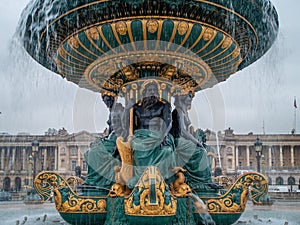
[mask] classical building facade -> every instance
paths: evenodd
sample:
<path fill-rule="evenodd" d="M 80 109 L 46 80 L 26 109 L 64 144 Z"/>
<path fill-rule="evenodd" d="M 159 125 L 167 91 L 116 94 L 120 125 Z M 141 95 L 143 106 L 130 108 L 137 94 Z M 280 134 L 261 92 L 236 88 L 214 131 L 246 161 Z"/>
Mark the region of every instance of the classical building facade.
<path fill-rule="evenodd" d="M 84 159 L 84 152 L 89 149 L 90 143 L 103 134 L 92 134 L 85 131 L 77 133 L 69 134 L 66 130 L 62 129 L 57 132 L 48 132 L 44 135 L 36 135 L 22 134 L 16 135 L 0 134 L 0 189 L 7 191 L 20 191 L 30 184 L 32 177 L 41 171 L 46 170 L 56 171 L 65 177 L 75 175 L 75 166 L 81 166 L 83 176 L 87 173 L 87 165 Z M 234 134 L 233 129 L 228 129 L 223 132 L 215 133 L 210 131 L 206 131 L 207 139 L 207 144 L 215 149 L 215 153 L 208 153 L 214 157 L 215 164 L 214 167 L 220 167 L 225 175 L 234 178 L 246 171 L 257 171 L 257 154 L 253 145 L 258 137 L 262 143 L 262 149 L 260 161 L 261 172 L 268 176 L 270 184 L 274 184 L 293 185 L 293 189 L 298 189 L 300 181 L 300 135 L 296 134 L 276 135 L 266 134 L 268 135 L 245 134 Z"/>
<path fill-rule="evenodd" d="M 251 133 L 247 134 L 234 134 L 233 130 L 229 128 L 222 133 L 214 133 L 207 130 L 207 144 L 211 146 L 216 150 L 215 154 L 216 166 L 221 167 L 225 175 L 235 177 L 244 172 L 251 171 L 257 171 L 258 166 L 257 157 L 257 153 L 254 145 L 258 137 L 262 145 L 259 160 L 260 164 L 260 172 L 265 174 L 268 178 L 270 185 L 286 185 L 294 190 L 300 188 L 300 134 L 255 134 Z"/>
<path fill-rule="evenodd" d="M 24 188 L 32 183 L 32 177 L 38 173 L 44 170 L 56 171 L 66 177 L 75 175 L 75 167 L 79 165 L 82 169 L 82 174 L 87 174 L 87 166 L 84 160 L 84 152 L 89 149 L 90 143 L 94 141 L 96 138 L 101 137 L 101 134 L 92 134 L 84 131 L 70 135 L 66 130 L 62 129 L 58 132 L 48 132 L 44 135 L 36 135 L 22 134 L 16 135 L 0 134 L 0 189 L 7 191 L 17 191 L 24 190 Z M 35 150 L 34 143 L 38 143 L 38 147 Z"/>

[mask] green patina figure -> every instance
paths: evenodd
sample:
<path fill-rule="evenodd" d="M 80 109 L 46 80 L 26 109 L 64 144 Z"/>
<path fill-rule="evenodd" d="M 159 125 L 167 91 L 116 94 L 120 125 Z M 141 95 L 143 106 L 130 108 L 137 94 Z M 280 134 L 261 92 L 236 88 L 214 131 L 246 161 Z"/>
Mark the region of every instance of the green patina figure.
<path fill-rule="evenodd" d="M 144 83 L 141 90 L 142 98 L 139 102 L 133 105 L 133 121 L 134 135 L 131 141 L 131 146 L 133 150 L 133 155 L 134 177 L 132 182 L 135 183 L 140 176 L 148 166 L 157 166 L 165 178 L 170 178 L 173 174 L 172 170 L 175 166 L 174 152 L 175 148 L 173 137 L 169 133 L 171 126 L 172 119 L 171 118 L 171 106 L 170 104 L 159 99 L 159 86 L 156 80 L 149 80 Z"/>
<path fill-rule="evenodd" d="M 186 183 L 190 186 L 192 190 L 199 193 L 206 192 L 215 192 L 215 190 L 211 188 L 212 180 L 211 169 L 211 165 L 207 157 L 207 153 L 206 149 L 203 145 L 202 141 L 203 135 L 201 135 L 198 129 L 195 133 L 189 118 L 188 111 L 191 107 L 193 92 L 188 92 L 190 93 L 175 96 L 175 103 L 174 101 L 175 108 L 172 113 L 173 123 L 172 127 L 171 132 L 175 139 L 176 147 L 176 166 L 182 167 L 186 170 L 185 174 L 186 178 Z"/>
<path fill-rule="evenodd" d="M 122 131 L 122 126 L 121 119 L 124 108 L 120 103 L 115 103 L 114 97 L 110 96 L 104 96 L 103 99 L 110 110 L 109 120 L 108 121 L 110 133 L 109 136 L 97 140 L 91 144 L 91 148 L 86 152 L 84 156 L 86 161 L 88 165 L 88 175 L 85 184 L 102 188 L 106 189 L 108 191 L 115 182 L 115 176 L 114 167 L 120 165 L 120 160 L 117 153 L 116 145 L 116 141 L 117 137 L 121 135 Z"/>

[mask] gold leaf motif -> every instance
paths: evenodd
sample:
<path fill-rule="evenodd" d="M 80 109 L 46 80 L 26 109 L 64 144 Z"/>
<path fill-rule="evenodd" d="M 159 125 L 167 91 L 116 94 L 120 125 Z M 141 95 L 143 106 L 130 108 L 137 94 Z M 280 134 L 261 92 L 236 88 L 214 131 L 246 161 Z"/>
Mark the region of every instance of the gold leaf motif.
<path fill-rule="evenodd" d="M 238 67 L 243 60 L 241 57 L 234 65 L 237 67 Z"/>
<path fill-rule="evenodd" d="M 127 27 L 125 22 L 121 21 L 120 21 L 116 23 L 116 31 L 121 35 L 126 35 L 127 31 Z"/>
<path fill-rule="evenodd" d="M 222 49 L 228 48 L 232 43 L 232 39 L 230 37 L 226 37 L 224 41 L 223 40 Z"/>
<path fill-rule="evenodd" d="M 179 35 L 183 35 L 186 34 L 187 30 L 188 30 L 189 26 L 187 22 L 180 22 L 178 25 L 178 29 L 177 27 L 178 33 Z"/>
<path fill-rule="evenodd" d="M 125 214 L 135 216 L 171 216 L 176 214 L 177 202 L 175 198 L 170 191 L 163 178 L 156 167 L 148 167 L 142 176 L 132 192 L 129 197 L 125 197 L 124 203 L 125 209 Z M 151 188 L 155 188 L 155 196 L 151 196 L 150 192 Z M 150 202 L 153 197 L 155 201 Z M 153 182 L 150 187 L 150 179 L 152 183 Z"/>
<path fill-rule="evenodd" d="M 233 52 L 232 57 L 233 58 L 239 57 L 237 56 L 240 55 L 240 48 L 238 48 Z"/>
<path fill-rule="evenodd" d="M 147 23 L 147 28 L 150 33 L 155 33 L 158 29 L 158 27 L 159 25 L 157 20 L 149 20 Z"/>
<path fill-rule="evenodd" d="M 99 40 L 100 36 L 99 38 L 99 34 L 96 27 L 93 27 L 87 30 L 86 31 L 86 35 L 94 40 Z"/>
<path fill-rule="evenodd" d="M 215 31 L 211 28 L 207 28 L 205 31 L 204 36 L 203 34 L 203 39 L 206 41 L 212 40 L 211 39 L 214 35 Z"/>
<path fill-rule="evenodd" d="M 161 84 L 161 88 L 162 90 L 166 89 L 167 85 L 164 83 Z"/>
<path fill-rule="evenodd" d="M 138 87 L 136 83 L 132 84 L 132 89 L 136 90 Z"/>
<path fill-rule="evenodd" d="M 79 43 L 77 39 L 78 38 L 72 37 L 68 40 L 68 44 L 74 48 L 77 48 L 75 49 L 79 48 Z"/>
<path fill-rule="evenodd" d="M 66 53 L 64 49 L 62 48 L 64 47 L 60 47 L 58 50 L 58 54 L 63 57 L 67 56 L 66 55 Z"/>

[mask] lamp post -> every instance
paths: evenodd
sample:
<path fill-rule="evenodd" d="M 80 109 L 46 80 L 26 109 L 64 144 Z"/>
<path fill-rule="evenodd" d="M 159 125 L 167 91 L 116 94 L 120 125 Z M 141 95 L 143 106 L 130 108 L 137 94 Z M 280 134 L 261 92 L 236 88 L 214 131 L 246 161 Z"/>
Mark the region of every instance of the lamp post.
<path fill-rule="evenodd" d="M 39 144 L 38 140 L 36 139 L 34 139 L 32 143 L 32 149 L 33 165 L 33 180 L 35 179 L 36 173 L 36 153 L 38 152 Z"/>
<path fill-rule="evenodd" d="M 260 161 L 262 149 L 262 144 L 261 140 L 257 137 L 257 138 L 254 144 L 255 149 L 256 153 L 257 165 L 257 172 L 261 173 L 260 172 Z"/>

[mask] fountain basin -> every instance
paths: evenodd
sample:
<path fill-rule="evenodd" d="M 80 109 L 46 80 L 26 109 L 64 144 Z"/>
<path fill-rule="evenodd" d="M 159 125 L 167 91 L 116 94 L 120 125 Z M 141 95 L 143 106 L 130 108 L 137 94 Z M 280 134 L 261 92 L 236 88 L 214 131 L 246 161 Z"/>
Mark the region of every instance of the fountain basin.
<path fill-rule="evenodd" d="M 133 63 L 144 61 L 150 61 L 153 67 L 164 61 L 177 69 L 173 72 L 164 77 L 172 82 L 177 74 L 188 74 L 193 76 L 193 82 L 192 86 L 196 91 L 212 86 L 217 83 L 226 80 L 229 76 L 251 64 L 259 58 L 268 50 L 275 40 L 279 26 L 277 12 L 269 0 L 249 0 L 232 1 L 214 0 L 206 1 L 202 0 L 188 1 L 179 0 L 175 1 L 165 0 L 159 1 L 133 0 L 119 1 L 94 1 L 90 0 L 80 1 L 52 1 L 36 0 L 28 5 L 22 16 L 22 22 L 20 26 L 20 34 L 23 45 L 29 54 L 42 65 L 82 87 L 96 91 L 107 90 L 117 92 L 128 82 L 142 77 L 136 72 L 136 68 L 127 67 Z M 114 79 L 118 73 L 124 74 L 118 79 Z"/>

